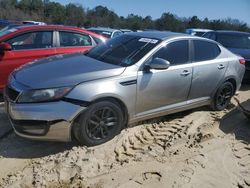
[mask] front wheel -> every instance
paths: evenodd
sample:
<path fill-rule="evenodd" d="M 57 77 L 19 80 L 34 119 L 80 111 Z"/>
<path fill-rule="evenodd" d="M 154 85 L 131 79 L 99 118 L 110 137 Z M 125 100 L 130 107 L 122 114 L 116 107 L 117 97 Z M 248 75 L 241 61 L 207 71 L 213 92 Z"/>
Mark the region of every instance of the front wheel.
<path fill-rule="evenodd" d="M 87 146 L 93 146 L 101 144 L 110 140 L 115 136 L 120 133 L 123 127 L 124 123 L 124 118 L 123 113 L 119 105 L 113 102 L 109 101 L 101 101 L 99 102 L 93 103 L 93 104 L 89 106 L 87 110 L 81 115 L 77 124 L 74 128 L 75 128 L 74 132 L 75 136 L 80 143 Z"/>
<path fill-rule="evenodd" d="M 212 109 L 215 110 L 220 111 L 226 108 L 230 102 L 231 99 L 234 94 L 234 87 L 232 83 L 230 82 L 224 82 L 217 91 L 213 99 L 211 106 Z"/>

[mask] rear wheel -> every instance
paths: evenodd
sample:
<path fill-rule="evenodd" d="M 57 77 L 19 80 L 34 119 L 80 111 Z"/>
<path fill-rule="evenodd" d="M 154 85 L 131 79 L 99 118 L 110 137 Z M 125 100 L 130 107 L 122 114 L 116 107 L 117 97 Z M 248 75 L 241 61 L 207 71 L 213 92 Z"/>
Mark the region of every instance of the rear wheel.
<path fill-rule="evenodd" d="M 212 102 L 211 107 L 213 110 L 217 110 L 219 111 L 225 109 L 228 105 L 229 104 L 232 97 L 234 93 L 234 87 L 232 83 L 230 82 L 224 82 L 217 91 L 214 97 Z"/>
<path fill-rule="evenodd" d="M 80 116 L 79 121 L 75 128 L 74 134 L 77 139 L 81 144 L 89 146 L 92 146 L 104 143 L 111 139 L 116 135 L 119 134 L 123 127 L 124 123 L 124 118 L 123 113 L 119 105 L 113 102 L 109 101 L 101 101 L 96 103 L 95 103 L 88 107 L 88 109 Z"/>

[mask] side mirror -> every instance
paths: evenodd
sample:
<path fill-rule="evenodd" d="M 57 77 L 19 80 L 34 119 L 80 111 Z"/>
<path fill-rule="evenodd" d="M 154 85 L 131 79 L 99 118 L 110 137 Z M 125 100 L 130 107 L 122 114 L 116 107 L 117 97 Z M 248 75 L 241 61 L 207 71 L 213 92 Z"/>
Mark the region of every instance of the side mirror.
<path fill-rule="evenodd" d="M 148 64 L 151 69 L 161 70 L 168 69 L 170 66 L 170 62 L 164 59 L 160 58 L 155 58 L 148 63 L 150 64 Z"/>
<path fill-rule="evenodd" d="M 12 49 L 12 46 L 10 44 L 3 42 L 1 43 L 0 44 L 0 52 L 9 51 L 13 50 Z"/>

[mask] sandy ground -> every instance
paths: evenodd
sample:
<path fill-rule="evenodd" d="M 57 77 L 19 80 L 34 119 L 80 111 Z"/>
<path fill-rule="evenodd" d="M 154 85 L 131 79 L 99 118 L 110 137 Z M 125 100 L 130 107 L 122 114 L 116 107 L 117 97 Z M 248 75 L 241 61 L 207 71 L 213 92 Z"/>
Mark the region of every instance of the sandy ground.
<path fill-rule="evenodd" d="M 0 187 L 99 187 L 117 187 L 122 188 L 133 187 L 169 187 L 173 188 L 178 187 L 217 187 L 221 188 L 238 187 L 250 187 L 250 121 L 241 112 L 236 106 L 234 100 L 227 110 L 219 112 L 214 112 L 205 107 L 185 112 L 146 121 L 125 130 L 111 141 L 100 146 L 88 148 L 78 146 L 74 143 L 60 143 L 36 142 L 23 139 L 18 137 L 12 132 L 4 135 L 0 140 Z M 244 106 L 250 109 L 250 86 L 243 86 L 238 96 Z M 0 124 L 8 124 L 2 105 L 0 108 Z"/>

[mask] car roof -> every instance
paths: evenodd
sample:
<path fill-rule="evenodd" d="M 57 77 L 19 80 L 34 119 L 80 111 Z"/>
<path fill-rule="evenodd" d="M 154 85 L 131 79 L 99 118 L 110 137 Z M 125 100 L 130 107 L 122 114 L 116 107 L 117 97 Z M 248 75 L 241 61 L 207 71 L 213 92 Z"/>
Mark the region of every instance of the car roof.
<path fill-rule="evenodd" d="M 194 28 L 189 28 L 185 30 L 188 31 L 195 31 L 200 32 L 198 31 L 203 32 L 206 31 L 204 32 L 210 31 L 214 31 L 212 29 L 208 29 Z"/>
<path fill-rule="evenodd" d="M 181 37 L 186 37 L 199 38 L 201 37 L 197 37 L 191 36 L 187 34 L 173 32 L 157 31 L 146 31 L 142 32 L 135 32 L 127 33 L 127 35 L 131 35 L 136 36 L 147 38 L 152 38 L 160 40 L 165 40 L 170 38 Z"/>
<path fill-rule="evenodd" d="M 214 31 L 210 29 L 194 28 L 189 28 L 187 29 L 186 30 L 186 31 L 190 31 L 199 32 L 205 32 Z"/>
<path fill-rule="evenodd" d="M 90 27 L 92 28 L 88 28 L 88 30 L 92 30 L 103 31 L 112 32 L 116 31 L 120 31 L 121 30 L 111 28 L 101 27 Z"/>
<path fill-rule="evenodd" d="M 76 29 L 83 30 L 83 29 L 73 26 L 56 25 L 28 25 L 25 24 L 21 25 L 15 29 L 21 30 L 22 29 L 57 29 L 55 28 L 62 29 Z"/>
<path fill-rule="evenodd" d="M 0 37 L 0 40 L 3 40 L 4 38 L 12 36 L 14 34 L 21 32 L 29 31 L 34 30 L 52 29 L 65 30 L 80 32 L 83 32 L 90 35 L 95 37 L 100 38 L 100 37 L 105 39 L 107 38 L 102 36 L 102 35 L 94 33 L 94 32 L 89 31 L 85 29 L 80 28 L 73 26 L 55 25 L 20 25 L 22 26 L 18 26 L 11 29 L 14 31 L 10 33 Z"/>

